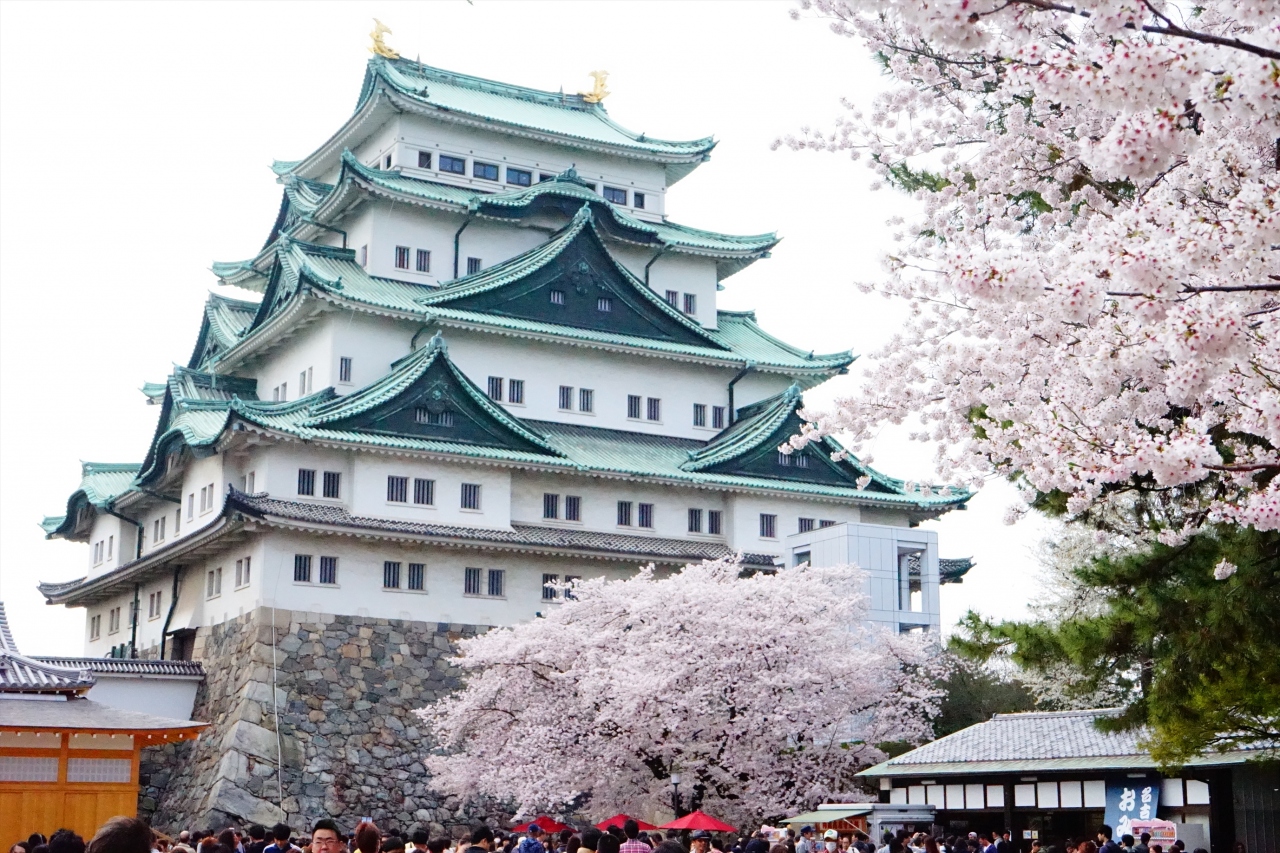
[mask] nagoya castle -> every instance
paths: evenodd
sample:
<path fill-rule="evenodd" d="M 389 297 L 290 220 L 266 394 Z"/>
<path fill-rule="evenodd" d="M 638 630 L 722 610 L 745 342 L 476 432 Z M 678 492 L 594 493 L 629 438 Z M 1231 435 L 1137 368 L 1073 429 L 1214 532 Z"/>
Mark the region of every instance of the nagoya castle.
<path fill-rule="evenodd" d="M 159 827 L 221 826 L 223 820 L 305 823 L 332 814 L 349 829 L 364 814 L 387 826 L 448 832 L 481 811 L 432 793 L 420 762 L 425 753 L 412 711 L 456 688 L 455 640 L 559 607 L 565 582 L 590 575 L 624 579 L 645 563 L 670 572 L 692 561 L 740 553 L 745 571 L 771 571 L 806 560 L 855 560 L 868 569 L 873 618 L 893 631 L 937 628 L 939 584 L 963 575 L 969 561 L 938 559 L 936 535 L 915 526 L 965 503 L 966 492 L 910 487 L 850 458 L 833 460 L 835 441 L 784 454 L 778 447 L 800 429 L 804 392 L 847 370 L 851 352 L 820 353 L 773 338 L 750 311 L 722 310 L 716 301 L 736 273 L 770 255 L 776 235 L 730 235 L 679 224 L 667 216 L 669 190 L 712 156 L 713 138 L 674 141 L 628 131 L 607 112 L 605 74 L 584 94 L 546 92 L 445 71 L 399 57 L 377 35 L 353 115 L 305 158 L 272 164 L 283 196 L 277 213 L 261 209 L 264 245 L 247 259 L 213 264 L 220 288 L 208 297 L 186 365 L 142 389 L 159 420 L 137 463 L 87 463 L 63 513 L 42 522 L 48 535 L 88 545 L 85 576 L 39 586 L 48 602 L 85 610 L 85 656 L 194 660 L 205 669 L 193 716 L 211 724 L 196 743 L 159 747 L 147 758 L 143 809 Z"/>

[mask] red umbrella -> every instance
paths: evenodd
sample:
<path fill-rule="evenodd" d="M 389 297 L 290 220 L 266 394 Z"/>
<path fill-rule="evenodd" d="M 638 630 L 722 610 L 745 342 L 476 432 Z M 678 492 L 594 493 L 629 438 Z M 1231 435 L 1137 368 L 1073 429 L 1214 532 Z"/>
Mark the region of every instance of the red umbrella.
<path fill-rule="evenodd" d="M 543 815 L 528 823 L 513 828 L 513 832 L 526 832 L 534 824 L 538 825 L 544 832 L 553 833 L 557 833 L 570 827 L 547 816 Z"/>
<path fill-rule="evenodd" d="M 699 810 L 662 826 L 661 829 L 692 830 L 703 830 L 719 832 L 735 832 L 734 828 L 710 816 Z"/>
<path fill-rule="evenodd" d="M 632 818 L 625 814 L 621 813 L 594 825 L 601 830 L 605 830 L 611 825 L 622 828 L 627 819 L 635 820 L 640 830 L 647 831 L 659 829 L 658 827 L 639 819 Z"/>

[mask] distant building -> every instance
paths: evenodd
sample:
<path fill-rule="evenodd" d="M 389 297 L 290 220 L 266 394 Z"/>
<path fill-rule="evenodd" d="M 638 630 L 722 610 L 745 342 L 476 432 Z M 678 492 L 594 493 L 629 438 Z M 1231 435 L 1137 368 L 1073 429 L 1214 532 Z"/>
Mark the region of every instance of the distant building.
<path fill-rule="evenodd" d="M 712 138 L 673 142 L 622 129 L 595 100 L 456 74 L 400 58 L 371 58 L 353 116 L 306 158 L 274 164 L 283 199 L 260 252 L 212 268 L 229 293 L 209 296 L 190 358 L 163 381 L 142 387 L 160 417 L 141 464 L 85 464 L 64 512 L 43 522 L 47 535 L 89 545 L 86 575 L 40 586 L 49 603 L 85 608 L 85 655 L 195 659 L 209 676 L 196 711 L 219 728 L 160 795 L 160 822 L 224 814 L 268 822 L 336 813 L 442 826 L 458 819 L 416 780 L 384 802 L 385 785 L 356 784 L 352 774 L 385 781 L 404 771 L 384 746 L 417 732 L 409 712 L 457 683 L 446 657 L 457 636 L 530 618 L 558 604 L 562 582 L 586 576 L 625 577 L 649 561 L 663 570 L 741 552 L 747 570 L 772 570 L 789 559 L 788 535 L 835 524 L 854 537 L 889 530 L 912 542 L 912 526 L 964 505 L 965 490 L 913 489 L 837 452 L 834 440 L 788 454 L 778 447 L 801 428 L 802 392 L 846 371 L 851 353 L 816 354 L 768 335 L 750 312 L 717 307 L 724 279 L 770 254 L 776 235 L 728 235 L 680 225 L 666 218 L 668 189 L 710 157 Z M 927 558 L 900 569 L 932 609 L 930 618 L 897 618 L 900 629 L 937 626 L 937 544 Z"/>
<path fill-rule="evenodd" d="M 1140 744 L 1145 732 L 1102 733 L 1095 724 L 1099 718 L 1116 714 L 1114 710 L 1002 714 L 871 767 L 859 774 L 879 781 L 882 802 L 933 807 L 936 821 L 948 835 L 1011 829 L 1020 850 L 1028 850 L 1032 838 L 1061 849 L 1065 838 L 1093 840 L 1097 829 L 1106 822 L 1110 792 L 1130 792 L 1135 816 L 1139 816 L 1145 790 L 1153 807 L 1148 817 L 1171 821 L 1189 851 L 1203 846 L 1215 853 L 1230 853 L 1238 840 L 1250 851 L 1276 850 L 1280 844 L 1280 770 L 1258 750 L 1203 754 L 1175 772 L 1163 772 Z M 1121 821 L 1115 821 L 1116 841 L 1122 832 Z"/>

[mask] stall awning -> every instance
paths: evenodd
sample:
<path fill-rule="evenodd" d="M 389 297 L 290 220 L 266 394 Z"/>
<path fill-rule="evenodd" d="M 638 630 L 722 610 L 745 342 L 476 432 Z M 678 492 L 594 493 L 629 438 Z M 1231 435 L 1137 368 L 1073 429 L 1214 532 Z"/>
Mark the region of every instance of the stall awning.
<path fill-rule="evenodd" d="M 828 823 L 853 817 L 865 816 L 872 811 L 872 803 L 836 809 L 824 809 L 803 813 L 781 821 L 788 825 L 798 825 Z"/>

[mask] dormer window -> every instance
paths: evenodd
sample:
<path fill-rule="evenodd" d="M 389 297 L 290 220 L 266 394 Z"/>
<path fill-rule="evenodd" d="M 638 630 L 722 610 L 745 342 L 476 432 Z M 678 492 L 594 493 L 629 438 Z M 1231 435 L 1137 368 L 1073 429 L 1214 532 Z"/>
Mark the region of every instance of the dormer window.
<path fill-rule="evenodd" d="M 528 171 L 524 170 L 507 167 L 506 172 L 506 183 L 510 185 L 525 187 L 531 186 L 532 181 L 532 173 Z"/>
<path fill-rule="evenodd" d="M 442 154 L 439 157 L 439 171 L 455 174 L 465 175 L 465 159 Z"/>
<path fill-rule="evenodd" d="M 473 177 L 485 180 L 494 181 L 499 181 L 499 167 L 495 164 L 486 163 L 479 161 L 473 161 Z"/>
<path fill-rule="evenodd" d="M 417 423 L 432 426 L 449 427 L 453 426 L 454 422 L 453 413 L 449 411 L 433 412 L 425 407 L 417 407 L 415 410 L 415 419 Z"/>

